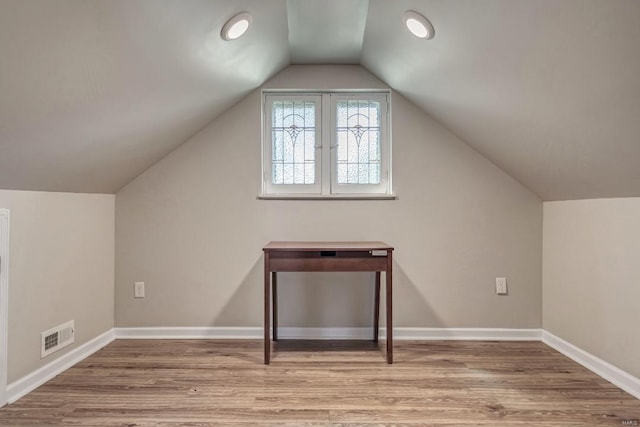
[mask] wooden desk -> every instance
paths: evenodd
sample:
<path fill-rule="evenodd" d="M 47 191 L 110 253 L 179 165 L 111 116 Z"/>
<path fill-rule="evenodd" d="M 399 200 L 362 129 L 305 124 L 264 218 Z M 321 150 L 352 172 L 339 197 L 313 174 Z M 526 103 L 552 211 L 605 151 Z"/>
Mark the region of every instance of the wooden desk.
<path fill-rule="evenodd" d="M 263 249 L 264 253 L 264 363 L 269 365 L 271 344 L 270 339 L 270 323 L 272 319 L 273 340 L 277 342 L 277 272 L 358 272 L 371 271 L 375 272 L 375 293 L 373 341 L 378 343 L 380 292 L 381 271 L 386 271 L 386 332 L 387 364 L 393 364 L 392 321 L 392 253 L 394 248 L 382 242 L 291 242 L 276 241 L 268 243 Z M 272 306 L 272 318 L 270 312 Z"/>

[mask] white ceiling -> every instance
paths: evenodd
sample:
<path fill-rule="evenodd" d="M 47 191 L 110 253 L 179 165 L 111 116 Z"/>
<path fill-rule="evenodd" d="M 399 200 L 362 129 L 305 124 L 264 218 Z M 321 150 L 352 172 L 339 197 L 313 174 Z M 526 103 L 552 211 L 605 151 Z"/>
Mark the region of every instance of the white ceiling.
<path fill-rule="evenodd" d="M 382 79 L 545 200 L 627 196 L 640 195 L 640 0 L 627 0 L 119 0 L 0 0 L 0 188 L 113 193 L 191 136 L 212 119 L 290 63 L 360 63 Z M 402 27 L 401 14 L 409 8 L 427 15 L 435 27 L 436 37 L 429 41 L 415 39 Z M 255 15 L 249 34 L 233 42 L 222 42 L 218 33 L 227 18 L 245 9 Z"/>
<path fill-rule="evenodd" d="M 291 62 L 297 64 L 358 64 L 360 60 L 369 4 L 369 0 L 287 0 L 287 9 Z"/>

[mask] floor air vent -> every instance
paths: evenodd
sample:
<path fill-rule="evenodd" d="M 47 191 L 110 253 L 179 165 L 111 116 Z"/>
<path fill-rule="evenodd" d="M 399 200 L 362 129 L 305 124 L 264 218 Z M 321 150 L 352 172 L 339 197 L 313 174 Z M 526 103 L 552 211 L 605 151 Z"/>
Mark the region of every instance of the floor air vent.
<path fill-rule="evenodd" d="M 73 320 L 41 333 L 41 358 L 42 358 L 74 342 L 74 322 Z"/>

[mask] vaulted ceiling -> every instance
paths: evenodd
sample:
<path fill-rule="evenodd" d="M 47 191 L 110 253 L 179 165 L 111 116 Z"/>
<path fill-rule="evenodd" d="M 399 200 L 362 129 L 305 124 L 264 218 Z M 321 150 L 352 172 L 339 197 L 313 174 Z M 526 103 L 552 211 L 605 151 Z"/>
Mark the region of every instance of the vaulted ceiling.
<path fill-rule="evenodd" d="M 640 195 L 640 1 L 630 0 L 79 0 L 0 0 L 0 189 L 10 189 L 114 193 L 232 105 L 290 63 L 321 64 L 361 64 L 450 129 L 463 140 L 545 200 L 630 196 Z M 228 18 L 245 9 L 253 14 L 253 25 L 246 37 L 227 43 L 219 37 L 220 28 Z M 427 41 L 412 37 L 401 24 L 404 10 L 415 10 L 427 16 L 435 27 L 436 37 Z"/>

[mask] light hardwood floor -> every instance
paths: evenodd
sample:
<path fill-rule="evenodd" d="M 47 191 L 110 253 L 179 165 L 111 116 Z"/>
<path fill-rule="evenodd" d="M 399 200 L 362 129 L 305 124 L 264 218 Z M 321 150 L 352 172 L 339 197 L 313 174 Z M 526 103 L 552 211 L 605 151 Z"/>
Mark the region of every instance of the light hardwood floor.
<path fill-rule="evenodd" d="M 0 425 L 126 426 L 211 425 L 355 426 L 360 425 L 454 426 L 463 425 L 505 426 L 621 426 L 625 420 L 640 420 L 640 401 L 539 342 L 477 342 L 443 341 L 417 342 L 398 341 L 395 345 L 395 363 L 387 366 L 383 349 L 364 342 L 281 342 L 275 347 L 271 366 L 263 365 L 262 341 L 180 340 L 117 340 L 18 401 L 0 410 Z"/>

